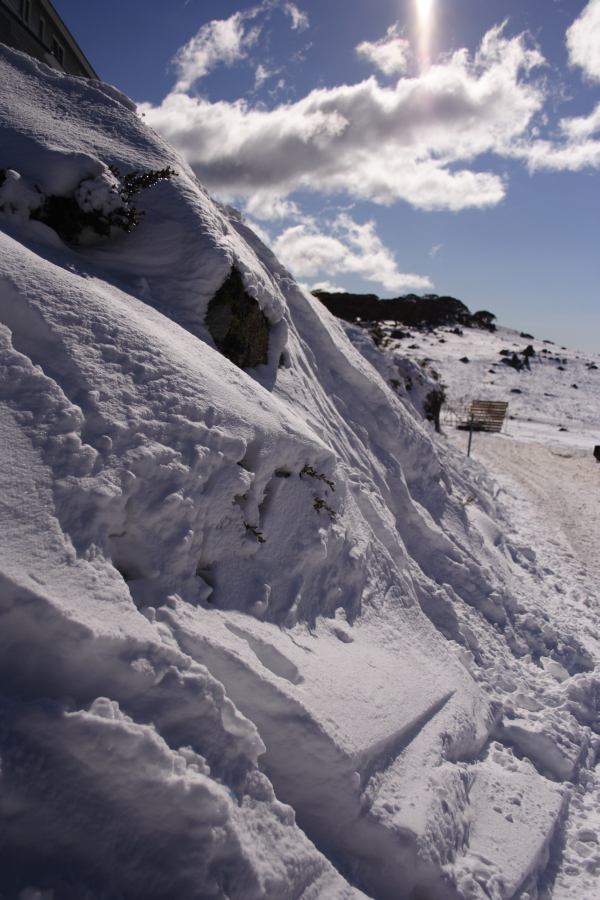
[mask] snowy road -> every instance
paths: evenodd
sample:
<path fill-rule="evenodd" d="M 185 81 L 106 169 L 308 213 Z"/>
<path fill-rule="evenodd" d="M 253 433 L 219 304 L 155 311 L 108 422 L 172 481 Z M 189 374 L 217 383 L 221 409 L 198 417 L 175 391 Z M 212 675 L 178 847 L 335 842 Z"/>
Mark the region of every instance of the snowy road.
<path fill-rule="evenodd" d="M 598 499 L 600 495 L 600 465 L 594 459 L 591 452 L 579 449 L 521 442 L 502 436 L 481 434 L 476 436 L 473 456 L 485 465 L 499 484 L 519 501 L 521 518 L 529 523 L 532 544 L 539 553 L 542 548 L 555 561 L 552 567 L 569 575 L 573 582 L 593 590 L 600 584 L 600 520 L 598 516 Z"/>
<path fill-rule="evenodd" d="M 544 605 L 556 621 L 563 624 L 565 631 L 575 632 L 587 649 L 597 657 L 600 650 L 600 520 L 598 514 L 598 498 L 600 494 L 600 467 L 589 450 L 541 443 L 519 441 L 504 435 L 477 434 L 473 442 L 473 458 L 485 465 L 499 487 L 499 497 L 509 508 L 519 541 L 534 551 L 538 569 L 544 576 L 539 588 Z M 557 866 L 551 866 L 540 894 L 545 900 L 598 900 L 600 893 L 600 771 L 597 746 L 587 764 L 578 774 L 572 789 L 568 814 L 558 838 L 560 859 Z M 449 434 L 451 441 L 462 448 L 464 435 Z"/>

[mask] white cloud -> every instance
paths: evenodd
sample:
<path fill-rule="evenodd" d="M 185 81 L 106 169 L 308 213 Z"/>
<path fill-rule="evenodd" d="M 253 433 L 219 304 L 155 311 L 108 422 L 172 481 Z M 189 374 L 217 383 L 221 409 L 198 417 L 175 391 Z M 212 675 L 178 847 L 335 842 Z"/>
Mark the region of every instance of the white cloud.
<path fill-rule="evenodd" d="M 265 81 L 272 76 L 272 74 L 267 67 L 262 64 L 258 64 L 255 70 L 255 83 L 254 85 L 255 89 L 260 88 Z"/>
<path fill-rule="evenodd" d="M 564 118 L 559 121 L 559 126 L 562 133 L 562 139 L 546 140 L 536 140 L 517 146 L 513 152 L 513 156 L 526 160 L 530 171 L 567 171 L 576 172 L 588 169 L 600 169 L 600 140 L 593 138 L 600 130 L 600 102 L 588 116 L 583 116 Z"/>
<path fill-rule="evenodd" d="M 296 219 L 300 218 L 300 211 L 296 203 L 279 195 L 262 192 L 250 195 L 245 205 L 245 211 L 250 215 L 264 221 L 268 221 L 280 219 Z"/>
<path fill-rule="evenodd" d="M 398 24 L 394 24 L 388 28 L 384 37 L 375 42 L 364 41 L 356 47 L 357 54 L 373 64 L 387 75 L 406 72 L 410 53 L 410 42 L 402 37 Z"/>
<path fill-rule="evenodd" d="M 307 16 L 293 3 L 285 0 L 263 0 L 259 4 L 244 11 L 235 13 L 227 19 L 210 21 L 201 27 L 195 36 L 178 51 L 174 59 L 174 63 L 178 77 L 174 91 L 183 92 L 189 91 L 197 81 L 204 77 L 219 65 L 231 66 L 247 57 L 249 49 L 255 46 L 263 30 L 265 20 L 274 9 L 279 9 L 291 18 L 291 25 L 294 30 L 304 30 L 309 24 Z M 259 65 L 256 69 L 256 86 L 260 85 L 269 74 L 265 66 Z"/>
<path fill-rule="evenodd" d="M 330 225 L 327 232 L 310 221 L 289 227 L 274 241 L 273 248 L 277 255 L 296 277 L 304 279 L 328 278 L 341 274 L 354 274 L 380 285 L 385 291 L 400 292 L 409 289 L 426 289 L 432 286 L 428 277 L 410 273 L 403 273 L 399 270 L 393 254 L 383 243 L 376 233 L 374 221 L 358 224 L 348 214 L 342 213 Z"/>
<path fill-rule="evenodd" d="M 533 118 L 545 102 L 543 90 L 529 76 L 544 60 L 521 36 L 508 39 L 501 28 L 491 29 L 473 58 L 463 49 L 416 78 L 402 78 L 393 86 L 381 86 L 374 77 L 356 84 L 313 90 L 305 98 L 267 110 L 244 101 L 215 103 L 176 91 L 167 96 L 160 106 L 142 105 L 147 121 L 181 151 L 207 187 L 226 199 L 285 197 L 298 190 L 347 195 L 389 205 L 401 199 L 421 209 L 459 209 L 496 205 L 506 193 L 502 178 L 491 171 L 477 171 L 471 164 L 479 155 L 493 152 L 505 155 L 526 134 Z"/>
<path fill-rule="evenodd" d="M 296 30 L 306 30 L 309 26 L 309 20 L 307 15 L 302 11 L 292 2 L 286 2 L 283 6 L 284 12 L 288 14 L 292 21 L 292 28 Z"/>
<path fill-rule="evenodd" d="M 587 169 L 600 169 L 600 140 L 594 138 L 600 131 L 600 102 L 589 115 L 563 118 L 559 122 L 561 137 L 553 140 L 536 140 L 516 148 L 513 155 L 526 159 L 530 170 L 565 171 L 577 172 Z M 566 32 L 566 40 L 571 64 L 581 67 L 588 78 L 600 81 L 600 0 L 591 0 Z"/>
<path fill-rule="evenodd" d="M 241 13 L 236 13 L 226 20 L 214 20 L 202 26 L 196 35 L 178 51 L 174 61 L 178 75 L 175 91 L 188 91 L 196 81 L 205 76 L 219 64 L 230 66 L 246 56 L 247 49 L 256 39 L 256 30 L 247 31 L 244 18 Z"/>
<path fill-rule="evenodd" d="M 444 244 L 440 243 L 440 244 L 433 245 L 430 249 L 428 254 L 432 259 L 436 257 L 443 248 Z"/>
<path fill-rule="evenodd" d="M 545 170 L 550 171 L 567 171 L 576 172 L 588 169 L 600 169 L 600 140 L 586 140 L 561 144 L 549 141 L 539 140 L 523 150 L 521 156 L 526 159 L 530 170 L 535 171 Z"/>
<path fill-rule="evenodd" d="M 592 80 L 600 80 L 600 0 L 590 0 L 580 15 L 569 28 L 566 35 L 568 51 L 571 64 L 581 67 L 586 75 Z"/>
<path fill-rule="evenodd" d="M 590 115 L 561 119 L 560 126 L 562 130 L 570 140 L 578 140 L 589 137 L 600 131 L 600 102 Z"/>

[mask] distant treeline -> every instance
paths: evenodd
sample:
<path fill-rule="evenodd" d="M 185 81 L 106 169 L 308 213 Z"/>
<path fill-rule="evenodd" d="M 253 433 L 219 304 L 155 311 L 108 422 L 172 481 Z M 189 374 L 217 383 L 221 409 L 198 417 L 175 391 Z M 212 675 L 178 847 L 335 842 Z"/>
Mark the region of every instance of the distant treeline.
<path fill-rule="evenodd" d="M 495 330 L 494 321 L 496 317 L 485 309 L 471 314 L 467 306 L 456 298 L 431 294 L 420 296 L 409 294 L 391 299 L 381 299 L 375 294 L 334 293 L 317 290 L 312 293 L 337 317 L 352 322 L 358 320 L 372 322 L 392 321 L 408 326 L 423 326 L 458 325 Z"/>

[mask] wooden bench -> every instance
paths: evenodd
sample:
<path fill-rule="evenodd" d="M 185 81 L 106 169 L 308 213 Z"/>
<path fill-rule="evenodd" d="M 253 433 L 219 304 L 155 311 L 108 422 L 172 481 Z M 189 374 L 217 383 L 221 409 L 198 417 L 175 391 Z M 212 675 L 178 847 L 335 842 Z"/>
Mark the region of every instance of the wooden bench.
<path fill-rule="evenodd" d="M 500 401 L 472 400 L 467 420 L 459 423 L 457 427 L 463 430 L 471 430 L 493 432 L 501 432 L 508 407 L 508 402 Z"/>

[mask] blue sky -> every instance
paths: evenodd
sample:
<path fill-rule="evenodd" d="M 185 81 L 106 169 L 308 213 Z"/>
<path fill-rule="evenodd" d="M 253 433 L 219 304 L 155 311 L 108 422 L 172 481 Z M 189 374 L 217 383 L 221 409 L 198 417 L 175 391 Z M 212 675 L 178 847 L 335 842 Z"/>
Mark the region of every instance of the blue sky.
<path fill-rule="evenodd" d="M 495 311 L 501 323 L 583 349 L 600 350 L 599 172 L 600 168 L 600 0 L 370 0 L 297 0 L 264 0 L 255 4 L 218 0 L 142 0 L 90 2 L 54 0 L 99 74 L 141 103 L 147 121 L 178 147 L 213 194 L 241 209 L 301 282 L 392 296 L 409 291 L 452 294 L 474 308 Z"/>

